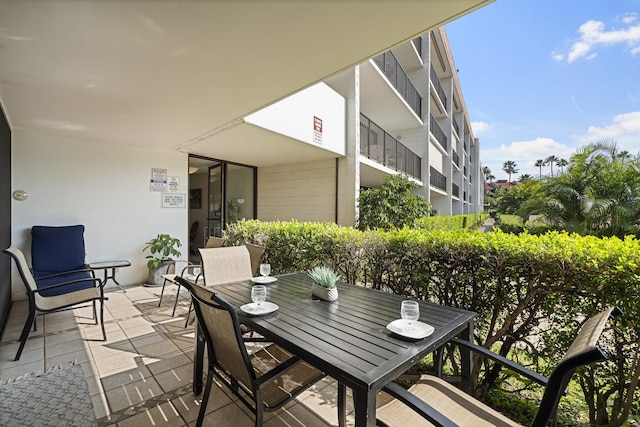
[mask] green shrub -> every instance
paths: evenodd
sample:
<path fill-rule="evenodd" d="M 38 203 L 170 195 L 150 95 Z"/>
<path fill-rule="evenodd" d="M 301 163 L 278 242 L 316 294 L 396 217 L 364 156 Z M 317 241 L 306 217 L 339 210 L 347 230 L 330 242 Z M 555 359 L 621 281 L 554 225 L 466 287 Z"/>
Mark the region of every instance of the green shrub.
<path fill-rule="evenodd" d="M 506 356 L 518 358 L 517 348 L 527 349 L 527 364 L 534 370 L 545 373 L 560 360 L 580 325 L 578 320 L 593 315 L 608 306 L 619 306 L 626 314 L 614 322 L 616 329 L 605 334 L 600 344 L 613 361 L 579 370 L 575 377 L 582 390 L 588 408 L 589 422 L 594 425 L 620 425 L 625 419 L 638 415 L 640 367 L 640 269 L 640 242 L 633 238 L 602 238 L 552 231 L 541 235 L 475 232 L 458 229 L 423 230 L 406 228 L 390 231 L 361 231 L 331 224 L 280 222 L 241 221 L 227 228 L 227 238 L 233 241 L 251 241 L 267 245 L 266 257 L 276 272 L 306 271 L 317 265 L 332 266 L 346 281 L 477 312 L 475 323 L 475 342 Z M 482 395 L 499 386 L 509 374 L 474 356 L 474 373 L 478 392 Z M 448 357 L 455 358 L 455 353 L 447 348 Z"/>

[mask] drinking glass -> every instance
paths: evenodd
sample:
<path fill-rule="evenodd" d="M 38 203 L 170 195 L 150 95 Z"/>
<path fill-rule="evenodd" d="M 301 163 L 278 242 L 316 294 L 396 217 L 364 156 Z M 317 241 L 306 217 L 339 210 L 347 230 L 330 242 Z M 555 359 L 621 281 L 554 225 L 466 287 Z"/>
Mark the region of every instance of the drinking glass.
<path fill-rule="evenodd" d="M 261 309 L 260 308 L 261 303 L 265 301 L 267 297 L 266 285 L 255 285 L 252 287 L 251 294 L 251 298 L 253 302 L 257 305 L 257 309 Z"/>
<path fill-rule="evenodd" d="M 415 332 L 416 330 L 412 325 L 413 322 L 419 319 L 419 307 L 418 302 L 410 300 L 404 300 L 401 304 L 401 318 L 407 321 L 407 327 L 405 331 L 409 333 Z"/>
<path fill-rule="evenodd" d="M 261 265 L 260 263 L 260 274 L 264 277 L 269 276 L 271 269 L 270 264 L 266 263 L 262 263 Z"/>

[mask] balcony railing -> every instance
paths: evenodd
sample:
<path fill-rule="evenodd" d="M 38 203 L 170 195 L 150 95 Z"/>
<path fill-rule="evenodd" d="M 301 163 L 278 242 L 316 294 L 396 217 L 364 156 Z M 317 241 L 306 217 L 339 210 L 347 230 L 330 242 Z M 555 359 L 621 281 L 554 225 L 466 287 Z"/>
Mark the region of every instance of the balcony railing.
<path fill-rule="evenodd" d="M 453 183 L 452 184 L 452 195 L 456 197 L 459 197 L 459 186 Z"/>
<path fill-rule="evenodd" d="M 460 126 L 454 116 L 453 119 L 453 126 L 457 134 L 459 138 L 460 136 Z"/>
<path fill-rule="evenodd" d="M 412 42 L 414 46 L 417 51 L 418 55 L 422 58 L 422 38 L 420 37 L 418 37 L 414 39 L 413 38 Z"/>
<path fill-rule="evenodd" d="M 459 156 L 456 151 L 452 151 L 452 157 L 455 165 L 459 167 L 460 163 L 459 158 Z"/>
<path fill-rule="evenodd" d="M 446 152 L 448 148 L 447 142 L 448 138 L 442 130 L 436 119 L 431 114 L 430 119 L 430 128 L 431 132 L 439 143 Z"/>
<path fill-rule="evenodd" d="M 447 109 L 447 97 L 434 68 L 431 64 L 430 67 L 430 78 L 441 101 L 444 106 L 445 110 Z"/>
<path fill-rule="evenodd" d="M 421 158 L 405 146 L 382 129 L 363 114 L 360 114 L 360 153 L 380 164 L 397 171 L 402 172 L 421 181 Z"/>
<path fill-rule="evenodd" d="M 379 68 L 398 91 L 403 98 L 417 115 L 422 119 L 421 108 L 422 101 L 421 97 L 407 76 L 407 75 L 395 57 L 391 52 L 385 52 L 385 53 L 374 58 L 374 61 Z"/>
<path fill-rule="evenodd" d="M 446 191 L 446 177 L 441 173 L 435 169 L 431 166 L 430 167 L 430 185 L 441 190 Z"/>

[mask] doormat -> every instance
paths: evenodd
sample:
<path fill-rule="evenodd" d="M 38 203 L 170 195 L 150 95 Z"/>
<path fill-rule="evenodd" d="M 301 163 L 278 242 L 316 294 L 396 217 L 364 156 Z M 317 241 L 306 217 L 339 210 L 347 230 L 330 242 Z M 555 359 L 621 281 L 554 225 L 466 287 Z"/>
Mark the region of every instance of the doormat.
<path fill-rule="evenodd" d="M 78 363 L 53 368 L 44 373 L 21 376 L 13 381 L 0 385 L 0 425 L 9 427 L 30 426 L 97 426 L 95 414 L 82 367 Z"/>

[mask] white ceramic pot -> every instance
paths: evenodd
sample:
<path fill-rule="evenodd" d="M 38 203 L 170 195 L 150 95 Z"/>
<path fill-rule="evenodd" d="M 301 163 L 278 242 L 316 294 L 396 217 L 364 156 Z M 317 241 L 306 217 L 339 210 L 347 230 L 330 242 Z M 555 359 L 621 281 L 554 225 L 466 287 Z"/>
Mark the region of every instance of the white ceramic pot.
<path fill-rule="evenodd" d="M 312 294 L 317 297 L 323 300 L 328 301 L 334 301 L 338 299 L 338 292 L 337 287 L 331 288 L 331 289 L 320 286 L 314 283 L 312 286 Z"/>

